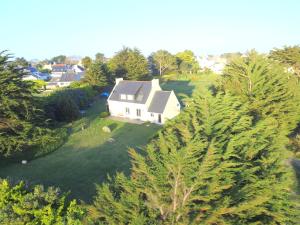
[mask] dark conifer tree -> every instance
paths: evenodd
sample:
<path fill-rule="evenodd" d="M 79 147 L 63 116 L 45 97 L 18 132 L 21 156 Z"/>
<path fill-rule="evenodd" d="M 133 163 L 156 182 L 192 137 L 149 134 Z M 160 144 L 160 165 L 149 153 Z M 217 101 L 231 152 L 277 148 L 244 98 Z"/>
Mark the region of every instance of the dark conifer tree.
<path fill-rule="evenodd" d="M 169 123 L 146 148 L 144 154 L 139 154 L 131 148 L 130 152 L 132 159 L 132 173 L 130 178 L 125 178 L 122 174 L 118 174 L 115 180 L 98 188 L 98 194 L 95 200 L 95 206 L 99 214 L 97 220 L 109 224 L 296 224 L 296 208 L 291 199 L 291 172 L 284 162 L 287 155 L 286 145 L 287 139 L 280 131 L 277 119 L 271 116 L 257 120 L 252 114 L 251 105 L 242 101 L 240 97 L 235 97 L 228 94 L 220 94 L 215 97 L 210 95 L 204 96 L 195 96 L 188 109 L 174 121 Z"/>
<path fill-rule="evenodd" d="M 20 67 L 10 60 L 11 56 L 6 54 L 5 52 L 1 52 L 0 55 L 0 125 L 0 155 L 9 156 L 15 152 L 24 150 L 29 146 L 36 143 L 38 137 L 34 135 L 43 130 L 41 129 L 37 129 L 36 125 L 42 120 L 40 111 L 37 109 L 33 95 L 37 92 L 36 87 L 33 82 L 27 81 L 23 81 L 22 78 L 26 73 L 23 68 Z"/>

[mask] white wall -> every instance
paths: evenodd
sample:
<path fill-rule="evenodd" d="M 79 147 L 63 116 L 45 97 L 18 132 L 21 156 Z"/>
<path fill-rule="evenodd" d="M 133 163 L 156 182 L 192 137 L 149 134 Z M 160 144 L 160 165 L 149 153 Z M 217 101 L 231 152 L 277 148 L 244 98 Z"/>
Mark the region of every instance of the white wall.
<path fill-rule="evenodd" d="M 70 86 L 71 82 L 57 82 L 59 87 L 65 87 Z"/>
<path fill-rule="evenodd" d="M 108 100 L 109 109 L 111 116 L 123 117 L 133 119 L 139 119 L 145 121 L 149 120 L 148 119 L 148 115 L 147 108 L 145 104 L 140 104 L 125 102 L 118 101 L 114 101 Z M 141 117 L 138 117 L 136 111 L 138 109 L 142 110 L 141 111 Z M 126 114 L 126 108 L 127 106 L 130 110 L 130 114 Z"/>
<path fill-rule="evenodd" d="M 38 80 L 35 76 L 29 75 L 27 75 L 23 77 L 22 80 Z"/>
<path fill-rule="evenodd" d="M 165 108 L 163 113 L 162 116 L 162 123 L 164 123 L 169 119 L 171 119 L 178 115 L 180 112 L 180 104 L 176 96 L 173 91 L 172 91 Z"/>

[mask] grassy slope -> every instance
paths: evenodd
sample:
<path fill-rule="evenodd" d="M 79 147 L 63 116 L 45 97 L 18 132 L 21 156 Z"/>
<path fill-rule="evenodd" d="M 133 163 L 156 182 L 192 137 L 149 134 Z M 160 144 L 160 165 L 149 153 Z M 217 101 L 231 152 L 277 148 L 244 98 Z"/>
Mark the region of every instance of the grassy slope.
<path fill-rule="evenodd" d="M 88 202 L 95 193 L 95 183 L 100 183 L 104 181 L 109 173 L 112 175 L 117 171 L 129 172 L 130 162 L 127 152 L 128 147 L 138 147 L 146 144 L 150 138 L 160 127 L 156 125 L 151 125 L 148 127 L 144 125 L 128 124 L 99 118 L 99 112 L 104 110 L 105 100 L 98 100 L 91 108 L 88 112 L 86 117 L 72 124 L 73 132 L 66 143 L 60 149 L 53 153 L 44 157 L 31 161 L 27 165 L 15 164 L 0 169 L 0 177 L 9 177 L 14 180 L 25 180 L 32 184 L 39 184 L 59 186 L 62 190 L 66 191 L 71 190 L 71 197 L 77 197 Z M 104 133 L 101 128 L 106 125 L 113 128 L 112 133 Z M 82 124 L 87 124 L 87 129 L 81 130 Z M 108 142 L 109 137 L 115 139 L 113 143 Z"/>
<path fill-rule="evenodd" d="M 95 192 L 95 183 L 100 183 L 106 180 L 108 174 L 113 175 L 117 171 L 122 171 L 128 174 L 130 169 L 130 160 L 127 153 L 128 147 L 139 147 L 145 145 L 160 127 L 156 125 L 149 126 L 123 123 L 99 118 L 99 113 L 105 110 L 105 100 L 98 100 L 87 112 L 85 116 L 72 124 L 72 133 L 67 142 L 58 150 L 44 157 L 31 161 L 26 166 L 19 163 L 0 168 L 0 177 L 4 178 L 7 177 L 15 181 L 23 179 L 31 184 L 43 184 L 47 186 L 52 185 L 60 187 L 64 191 L 71 190 L 71 197 L 78 198 L 88 202 L 90 201 Z M 200 86 L 200 89 L 204 89 L 216 80 L 216 76 L 192 76 L 192 81 L 187 80 L 186 76 L 171 76 L 162 85 L 163 90 L 174 90 L 177 96 L 182 99 L 183 95 L 191 96 L 196 86 Z M 102 131 L 102 127 L 107 125 L 112 127 L 112 133 L 109 134 Z M 108 138 L 114 138 L 115 142 L 109 143 Z M 83 130 L 81 129 L 84 124 L 88 127 Z"/>

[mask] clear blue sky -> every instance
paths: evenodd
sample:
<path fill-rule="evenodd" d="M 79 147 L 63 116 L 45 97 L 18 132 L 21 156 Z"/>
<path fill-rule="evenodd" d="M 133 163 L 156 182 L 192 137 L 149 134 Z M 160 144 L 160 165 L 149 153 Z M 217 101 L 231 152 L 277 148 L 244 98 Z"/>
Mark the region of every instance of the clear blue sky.
<path fill-rule="evenodd" d="M 70 55 L 93 56 L 97 52 L 103 52 L 107 56 L 111 56 L 123 46 L 137 47 L 146 55 L 159 49 L 166 49 L 173 53 L 186 49 L 191 49 L 197 54 L 216 54 L 235 51 L 244 51 L 254 48 L 262 52 L 266 52 L 275 47 L 300 44 L 300 0 L 293 0 L 179 0 L 66 0 L 0 0 L 0 19 L 1 23 L 0 34 L 0 50 L 7 49 L 19 57 L 23 56 L 27 59 L 44 59 L 60 54 Z"/>

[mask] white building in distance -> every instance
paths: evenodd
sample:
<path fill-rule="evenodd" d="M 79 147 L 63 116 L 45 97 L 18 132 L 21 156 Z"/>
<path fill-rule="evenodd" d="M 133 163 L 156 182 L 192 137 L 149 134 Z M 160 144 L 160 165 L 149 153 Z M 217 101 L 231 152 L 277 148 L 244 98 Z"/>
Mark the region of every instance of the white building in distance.
<path fill-rule="evenodd" d="M 213 56 L 210 55 L 206 56 L 202 56 L 198 57 L 198 61 L 201 69 L 203 70 L 208 69 L 212 70 L 213 72 L 217 74 L 221 74 L 227 62 L 227 59 L 223 57 L 217 56 Z"/>

